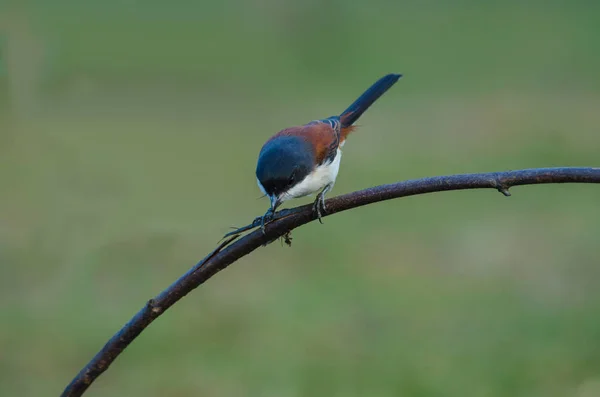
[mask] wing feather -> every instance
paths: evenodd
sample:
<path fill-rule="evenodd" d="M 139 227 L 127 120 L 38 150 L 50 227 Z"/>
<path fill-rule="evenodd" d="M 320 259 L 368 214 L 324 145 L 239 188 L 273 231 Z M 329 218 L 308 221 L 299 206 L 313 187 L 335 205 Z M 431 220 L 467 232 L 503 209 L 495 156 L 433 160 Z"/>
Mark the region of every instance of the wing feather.
<path fill-rule="evenodd" d="M 308 141 L 313 146 L 317 166 L 329 161 L 333 161 L 337 152 L 340 142 L 341 135 L 340 130 L 341 123 L 338 117 L 333 117 L 326 119 L 313 121 L 305 125 L 287 128 L 278 132 L 270 139 L 274 139 L 279 136 L 298 136 Z"/>

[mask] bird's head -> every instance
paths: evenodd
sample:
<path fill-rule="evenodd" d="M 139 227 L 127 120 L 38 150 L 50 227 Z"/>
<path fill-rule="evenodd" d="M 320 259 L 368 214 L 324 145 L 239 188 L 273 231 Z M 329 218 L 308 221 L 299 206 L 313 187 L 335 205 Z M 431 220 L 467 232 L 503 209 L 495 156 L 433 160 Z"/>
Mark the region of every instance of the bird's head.
<path fill-rule="evenodd" d="M 309 142 L 297 136 L 278 136 L 267 142 L 263 147 L 259 155 L 256 171 L 257 180 L 261 189 L 271 200 L 271 207 L 274 211 L 281 203 L 287 199 L 286 193 L 297 184 L 303 180 L 312 170 L 315 164 L 315 159 L 314 150 Z"/>

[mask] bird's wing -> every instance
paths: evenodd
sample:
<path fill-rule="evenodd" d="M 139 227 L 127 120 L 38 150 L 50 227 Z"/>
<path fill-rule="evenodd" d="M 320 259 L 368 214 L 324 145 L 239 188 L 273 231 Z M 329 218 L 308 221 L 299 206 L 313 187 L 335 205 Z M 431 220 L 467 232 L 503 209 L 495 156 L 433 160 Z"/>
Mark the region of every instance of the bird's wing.
<path fill-rule="evenodd" d="M 300 126 L 291 127 L 283 130 L 274 135 L 271 139 L 280 136 L 297 136 L 302 138 L 309 142 L 313 148 L 317 165 L 333 161 L 336 155 L 340 142 L 341 135 L 340 130 L 341 125 L 339 117 L 335 116 L 326 119 L 316 120 L 304 125 Z"/>

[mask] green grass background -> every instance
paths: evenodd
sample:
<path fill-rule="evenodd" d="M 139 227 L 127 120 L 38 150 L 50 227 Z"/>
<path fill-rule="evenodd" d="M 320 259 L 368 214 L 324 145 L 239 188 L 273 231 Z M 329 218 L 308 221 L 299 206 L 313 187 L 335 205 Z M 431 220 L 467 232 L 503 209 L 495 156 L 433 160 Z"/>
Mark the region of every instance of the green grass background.
<path fill-rule="evenodd" d="M 600 165 L 600 4 L 595 1 L 330 1 L 155 1 L 38 1 L 5 2 L 0 11 L 0 396 L 56 396 L 87 361 L 145 303 L 210 251 L 229 226 L 245 224 L 268 208 L 255 183 L 254 170 L 258 150 L 269 135 L 282 128 L 338 113 L 379 76 L 394 71 L 406 76 L 360 120 L 361 127 L 347 143 L 334 195 L 405 179 L 454 173 L 496 171 L 529 167 Z M 275 243 L 239 261 L 181 301 L 144 332 L 88 391 L 88 396 L 568 396 L 600 396 L 600 187 L 591 185 L 546 185 L 514 188 L 509 199 L 492 190 L 451 192 L 394 200 L 335 215 L 295 231 L 292 249 Z"/>

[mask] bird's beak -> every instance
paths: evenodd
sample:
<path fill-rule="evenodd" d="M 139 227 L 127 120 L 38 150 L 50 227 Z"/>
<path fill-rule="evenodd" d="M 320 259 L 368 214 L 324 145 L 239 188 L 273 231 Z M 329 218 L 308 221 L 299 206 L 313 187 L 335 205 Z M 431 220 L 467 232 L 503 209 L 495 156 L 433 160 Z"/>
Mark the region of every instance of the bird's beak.
<path fill-rule="evenodd" d="M 276 209 L 281 203 L 278 196 L 276 195 L 273 195 L 269 196 L 271 204 L 271 208 L 273 212 L 276 210 Z"/>

